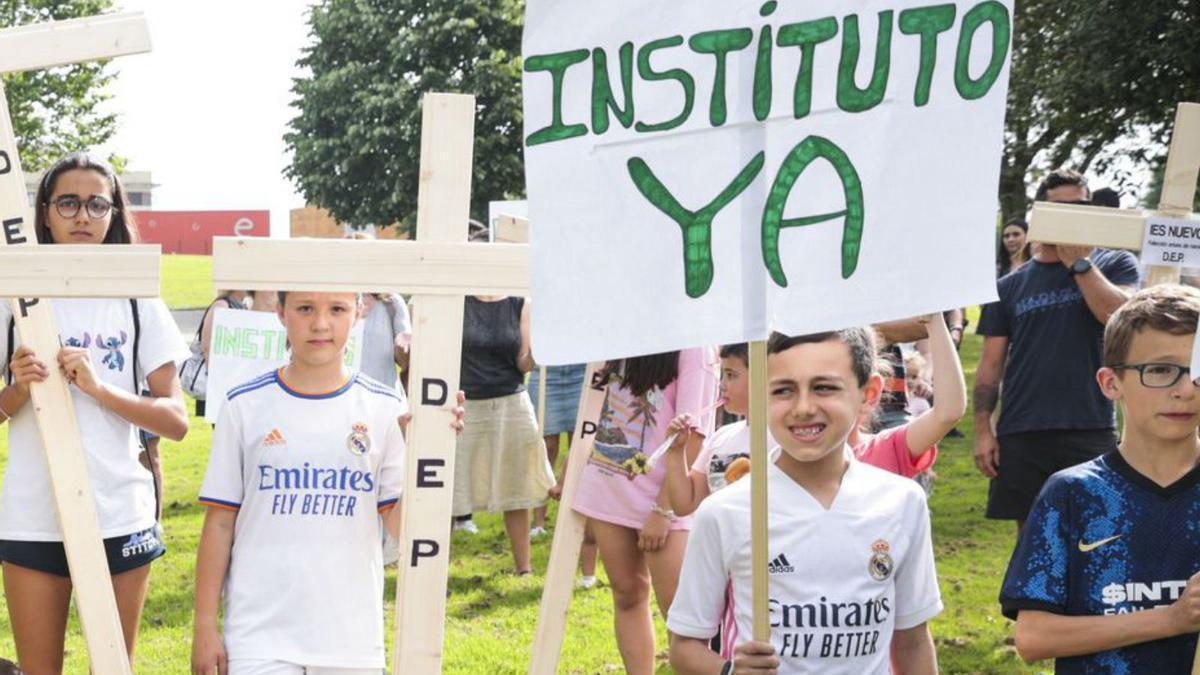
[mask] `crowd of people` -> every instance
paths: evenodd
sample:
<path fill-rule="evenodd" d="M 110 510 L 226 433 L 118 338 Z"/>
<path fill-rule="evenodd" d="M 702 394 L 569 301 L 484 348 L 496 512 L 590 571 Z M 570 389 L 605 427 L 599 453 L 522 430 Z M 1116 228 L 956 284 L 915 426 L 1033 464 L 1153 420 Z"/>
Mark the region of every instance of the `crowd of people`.
<path fill-rule="evenodd" d="M 64 344 L 58 355 L 36 354 L 14 334 L 7 303 L 0 303 L 6 384 L 0 392 L 0 421 L 9 425 L 9 452 L 0 504 L 0 562 L 20 667 L 30 674 L 60 673 L 72 586 L 28 392 L 58 367 L 70 382 L 127 650 L 132 660 L 152 562 L 167 552 L 159 522 L 162 482 L 151 447 L 158 435 L 180 441 L 189 429 L 182 390 L 199 391 L 212 337 L 213 307 L 275 311 L 291 345 L 287 364 L 230 390 L 217 422 L 199 501 L 207 508 L 197 556 L 192 673 L 203 674 L 380 673 L 385 666 L 383 566 L 396 555 L 408 412 L 405 384 L 412 319 L 402 297 L 383 294 L 230 292 L 210 305 L 189 351 L 161 300 L 64 300 L 53 305 Z M 605 400 L 572 508 L 588 519 L 580 585 L 594 586 L 598 555 L 612 595 L 615 639 L 626 673 L 649 675 L 657 665 L 651 594 L 670 631 L 670 661 L 679 673 L 936 673 L 938 656 L 928 623 L 942 611 L 926 494 L 935 486 L 938 446 L 967 412 L 966 384 L 958 353 L 967 317 L 956 309 L 903 321 L 802 336 L 772 335 L 768 348 L 771 640 L 753 640 L 751 562 L 747 345 L 730 344 L 612 360 L 599 369 Z M 1129 252 L 1027 243 L 1025 222 L 1011 219 L 1000 230 L 997 255 L 999 301 L 984 307 L 977 331 L 984 339 L 974 387 L 974 459 L 988 483 L 987 517 L 1017 521 L 1017 543 L 998 597 L 1004 615 L 1016 620 L 1015 647 L 1028 660 L 1056 658 L 1058 672 L 1188 672 L 1200 627 L 1200 537 L 1195 528 L 1200 509 L 1200 401 L 1188 366 L 1200 311 L 1200 292 L 1175 284 L 1139 291 L 1139 265 Z M 470 535 L 475 512 L 502 512 L 516 575 L 531 574 L 531 541 L 547 536 L 546 502 L 561 495 L 560 438 L 574 431 L 584 370 L 580 364 L 536 371 L 529 329 L 532 306 L 525 298 L 478 296 L 465 301 L 459 398 L 446 415 L 458 435 L 453 492 L 454 530 Z M 40 244 L 129 243 L 137 238 L 120 181 L 107 163 L 81 153 L 56 163 L 38 186 L 35 230 Z M 1085 178 L 1060 169 L 1041 182 L 1038 201 L 1093 203 Z M 341 356 L 357 320 L 365 320 L 362 370 L 350 373 Z M 316 559 L 341 574 L 315 574 L 300 561 Z M 1124 410 L 1124 436 L 1118 438 L 1114 406 Z M 100 336 L 121 336 L 116 349 Z"/>

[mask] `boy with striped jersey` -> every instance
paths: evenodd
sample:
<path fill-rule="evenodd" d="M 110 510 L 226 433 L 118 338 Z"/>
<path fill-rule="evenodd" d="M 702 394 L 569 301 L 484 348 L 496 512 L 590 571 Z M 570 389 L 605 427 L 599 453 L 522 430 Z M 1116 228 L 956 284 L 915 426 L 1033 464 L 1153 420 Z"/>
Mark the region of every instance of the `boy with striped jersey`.
<path fill-rule="evenodd" d="M 199 501 L 209 507 L 198 548 L 193 674 L 251 675 L 379 675 L 386 665 L 383 618 L 384 583 L 379 512 L 385 527 L 395 535 L 399 528 L 399 509 L 395 508 L 404 485 L 405 445 L 399 421 L 408 408 L 396 391 L 361 374 L 350 375 L 343 365 L 343 350 L 361 305 L 355 293 L 280 293 L 278 312 L 292 349 L 288 365 L 231 390 L 215 429 L 209 466 Z M 223 637 L 216 618 L 222 591 L 225 598 Z"/>
<path fill-rule="evenodd" d="M 1200 440 L 1200 394 L 1189 366 L 1200 312 L 1200 290 L 1167 284 L 1139 292 L 1111 316 L 1104 333 L 1104 365 L 1096 375 L 1102 393 L 1122 406 L 1126 429 L 1118 450 L 1054 474 L 1043 488 L 1022 531 L 1001 590 L 1000 601 L 1005 615 L 1016 620 L 1016 648 L 1026 661 L 1056 658 L 1055 673 L 1191 673 L 1200 622 L 1200 483 Z"/>
<path fill-rule="evenodd" d="M 937 672 L 936 653 L 926 622 L 941 612 L 924 491 L 915 482 L 855 460 L 846 442 L 864 405 L 878 398 L 882 382 L 874 373 L 875 343 L 869 328 L 796 337 L 773 336 L 769 344 L 770 433 L 782 449 L 768 472 L 771 642 L 752 642 L 750 480 L 739 481 L 709 497 L 697 509 L 676 595 L 666 623 L 673 636 L 670 661 L 681 675 L 761 673 L 886 674 L 893 663 L 898 672 L 928 674 Z M 726 661 L 708 649 L 707 642 L 719 629 L 735 657 Z M 727 603 L 733 607 L 733 625 L 720 626 Z"/>

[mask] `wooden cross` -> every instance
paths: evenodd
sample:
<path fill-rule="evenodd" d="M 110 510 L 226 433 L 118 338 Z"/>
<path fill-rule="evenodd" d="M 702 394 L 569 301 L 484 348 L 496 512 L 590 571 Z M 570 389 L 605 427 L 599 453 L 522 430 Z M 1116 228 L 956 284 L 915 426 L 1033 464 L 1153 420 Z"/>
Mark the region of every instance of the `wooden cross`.
<path fill-rule="evenodd" d="M 51 362 L 61 347 L 49 297 L 153 297 L 158 295 L 159 246 L 61 246 L 39 247 L 28 214 L 27 193 L 3 86 L 0 82 L 0 222 L 4 234 L 0 249 L 0 296 L 11 297 L 12 314 L 23 344 L 32 348 L 44 361 Z M 58 368 L 50 368 L 49 380 L 31 385 L 31 404 L 46 452 L 48 469 L 83 631 L 88 645 L 92 673 L 127 674 L 131 672 L 82 447 L 68 384 Z M 149 30 L 141 14 L 102 16 L 0 30 L 0 72 L 24 71 L 150 51 Z"/>
<path fill-rule="evenodd" d="M 1200 220 L 1200 215 L 1192 212 L 1200 171 L 1200 103 L 1183 103 L 1178 106 L 1158 210 L 1153 212 L 1039 202 L 1034 205 L 1030 223 L 1029 240 L 1054 244 L 1083 245 L 1138 251 L 1142 248 L 1147 219 L 1155 217 Z M 1147 286 L 1179 282 L 1180 268 L 1160 265 L 1148 266 L 1145 282 Z"/>
<path fill-rule="evenodd" d="M 466 295 L 527 295 L 529 287 L 528 247 L 522 244 L 466 244 L 471 187 L 475 105 L 472 95 L 428 94 L 423 101 L 421 158 L 416 241 L 214 239 L 213 279 L 217 288 L 330 292 L 383 291 L 413 294 L 414 322 L 410 385 L 413 418 L 409 428 L 406 484 L 402 499 L 401 557 L 397 590 L 397 615 L 393 673 L 436 673 L 441 671 L 447 586 L 456 435 L 446 420 L 445 406 L 453 405 L 459 382 L 464 303 Z"/>

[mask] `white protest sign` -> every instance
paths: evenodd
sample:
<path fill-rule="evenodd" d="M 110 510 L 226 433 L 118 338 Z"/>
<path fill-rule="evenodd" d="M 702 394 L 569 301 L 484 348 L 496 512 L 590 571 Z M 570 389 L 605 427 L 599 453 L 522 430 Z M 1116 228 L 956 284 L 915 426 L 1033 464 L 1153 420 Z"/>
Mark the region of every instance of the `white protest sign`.
<path fill-rule="evenodd" d="M 1200 220 L 1194 220 L 1158 217 L 1151 217 L 1146 220 L 1141 254 L 1141 262 L 1146 265 L 1177 267 L 1200 267 Z"/>
<path fill-rule="evenodd" d="M 215 425 L 228 390 L 267 372 L 285 365 L 289 360 L 286 332 L 275 313 L 218 308 L 214 312 L 211 343 L 209 351 L 205 419 Z M 353 373 L 360 370 L 362 357 L 361 348 L 364 326 L 361 320 L 354 325 L 347 343 L 345 364 Z"/>
<path fill-rule="evenodd" d="M 542 363 L 561 364 L 672 350 L 688 346 L 764 339 L 772 328 L 796 334 L 911 316 L 995 299 L 994 232 L 1012 24 L 1012 1 L 974 0 L 936 4 L 909 0 L 813 0 L 806 2 L 694 0 L 685 4 L 663 0 L 529 0 L 523 49 L 527 181 L 533 252 L 534 339 Z"/>

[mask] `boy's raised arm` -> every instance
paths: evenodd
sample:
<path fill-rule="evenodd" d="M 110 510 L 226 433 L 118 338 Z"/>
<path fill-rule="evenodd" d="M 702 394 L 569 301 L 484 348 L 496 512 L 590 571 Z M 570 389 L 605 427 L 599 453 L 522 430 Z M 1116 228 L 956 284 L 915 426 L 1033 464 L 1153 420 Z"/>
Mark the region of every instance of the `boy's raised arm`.
<path fill-rule="evenodd" d="M 230 560 L 237 512 L 210 506 L 207 512 L 198 547 L 195 590 L 194 629 L 192 652 L 192 670 L 195 675 L 227 674 L 227 658 L 218 626 L 218 616 L 221 595 Z"/>
<path fill-rule="evenodd" d="M 938 313 L 927 317 L 933 376 L 934 405 L 911 422 L 907 431 L 907 440 L 911 455 L 918 457 L 943 439 L 964 415 L 966 408 L 966 387 L 961 365 L 950 334 L 942 314 Z"/>

